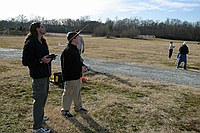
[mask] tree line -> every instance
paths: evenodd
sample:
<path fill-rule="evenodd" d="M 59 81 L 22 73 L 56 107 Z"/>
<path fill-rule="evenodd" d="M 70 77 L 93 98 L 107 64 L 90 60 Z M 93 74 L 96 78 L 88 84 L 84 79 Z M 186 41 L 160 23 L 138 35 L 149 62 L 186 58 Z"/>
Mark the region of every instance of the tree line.
<path fill-rule="evenodd" d="M 136 38 L 140 35 L 151 35 L 160 38 L 179 40 L 185 40 L 200 41 L 200 21 L 194 22 L 193 23 L 185 21 L 182 21 L 178 19 L 170 19 L 168 18 L 164 21 L 142 20 L 138 18 L 127 18 L 120 20 L 112 20 L 108 19 L 104 22 L 98 21 L 91 21 L 89 16 L 82 17 L 78 19 L 72 20 L 74 19 L 56 19 L 46 20 L 39 16 L 32 20 L 27 20 L 24 15 L 19 15 L 18 17 L 7 20 L 0 20 L 0 34 L 6 34 L 9 30 L 9 34 L 14 34 L 18 35 L 22 34 L 27 34 L 28 30 L 30 24 L 35 21 L 39 21 L 43 23 L 47 29 L 48 32 L 59 33 L 66 33 L 70 31 L 79 30 L 83 28 L 86 24 L 90 25 L 82 31 L 82 34 L 90 34 L 94 36 L 118 37 L 122 38 L 126 37 L 131 38 Z"/>

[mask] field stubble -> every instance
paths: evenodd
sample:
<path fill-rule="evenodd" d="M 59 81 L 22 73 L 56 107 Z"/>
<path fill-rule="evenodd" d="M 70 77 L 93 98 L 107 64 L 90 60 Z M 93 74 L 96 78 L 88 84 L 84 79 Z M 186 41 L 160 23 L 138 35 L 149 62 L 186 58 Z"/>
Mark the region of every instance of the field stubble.
<path fill-rule="evenodd" d="M 134 77 L 130 78 L 117 75 L 109 75 L 98 73 L 88 73 L 83 75 L 89 77 L 89 81 L 82 84 L 82 93 L 84 105 L 89 111 L 88 114 L 76 114 L 72 108 L 72 112 L 76 117 L 73 119 L 65 119 L 60 114 L 60 108 L 62 89 L 50 83 L 50 90 L 46 108 L 45 111 L 50 119 L 46 122 L 46 126 L 50 127 L 56 133 L 70 133 L 85 132 L 89 133 L 104 132 L 114 133 L 127 132 L 196 132 L 200 132 L 200 93 L 199 88 L 195 88 L 187 86 L 164 84 L 156 82 L 145 81 Z M 4 58 L 0 58 L 0 71 L 1 75 L 0 80 L 1 93 L 0 102 L 0 118 L 0 132 L 31 132 L 32 124 L 32 109 L 31 86 L 31 79 L 29 76 L 27 68 L 20 65 L 22 61 Z M 135 40 L 139 42 L 134 43 L 129 39 L 115 39 L 93 38 L 87 36 L 85 37 L 86 47 L 86 53 L 83 55 L 95 58 L 111 59 L 116 60 L 115 56 L 121 53 L 122 58 L 118 58 L 121 61 L 135 62 L 153 65 L 165 67 L 175 67 L 173 66 L 164 64 L 160 62 L 175 62 L 176 58 L 175 58 L 177 47 L 176 48 L 172 59 L 168 61 L 167 56 L 168 40 L 150 40 L 147 45 L 147 40 Z M 59 43 L 64 45 L 65 39 L 55 37 L 47 37 L 50 46 L 50 50 L 58 54 L 64 48 L 59 46 Z M 194 48 L 194 52 L 189 57 L 194 57 L 194 65 L 198 55 L 195 47 L 200 47 L 193 44 L 189 45 L 191 52 Z M 19 44 L 10 48 L 21 48 L 23 44 Z M 53 71 L 61 69 L 57 66 L 53 66 Z M 8 43 L 8 44 L 1 47 L 9 47 L 13 42 Z M 151 63 L 147 62 L 149 57 L 152 61 Z M 139 52 L 141 55 L 134 55 Z M 179 44 L 176 41 L 174 45 Z M 142 61 L 138 59 L 138 58 L 144 59 Z M 189 62 L 193 62 L 192 58 Z M 162 60 L 160 55 L 163 55 Z M 154 49 L 157 47 L 158 51 Z M 146 43 L 146 48 L 144 43 Z"/>
<path fill-rule="evenodd" d="M 179 40 L 173 40 L 175 48 L 171 59 L 168 59 L 168 47 L 171 40 L 163 39 L 156 39 L 158 38 L 145 40 L 137 39 L 129 39 L 125 38 L 121 39 L 118 38 L 114 39 L 107 39 L 103 37 L 92 37 L 88 35 L 83 35 L 85 43 L 85 52 L 82 56 L 100 59 L 114 60 L 116 61 L 136 63 L 154 66 L 175 68 L 177 57 L 178 50 L 183 41 Z M 193 41 L 186 41 L 188 45 L 190 52 L 188 56 L 188 69 L 193 70 L 200 71 L 200 59 L 199 57 L 200 45 Z M 66 40 L 66 36 L 46 36 L 47 41 L 49 45 L 49 48 L 52 53 L 60 54 L 66 46 L 67 42 Z M 0 48 L 13 48 L 22 49 L 25 36 L 19 37 L 14 36 L 10 37 L 4 36 L 0 36 Z M 180 65 L 183 66 L 183 63 Z"/>

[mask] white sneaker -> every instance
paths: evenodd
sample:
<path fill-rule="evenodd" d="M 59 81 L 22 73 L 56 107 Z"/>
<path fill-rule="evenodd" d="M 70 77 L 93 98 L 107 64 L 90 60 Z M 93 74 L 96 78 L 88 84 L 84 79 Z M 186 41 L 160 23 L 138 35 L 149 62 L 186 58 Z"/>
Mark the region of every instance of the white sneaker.
<path fill-rule="evenodd" d="M 43 120 L 43 122 L 47 121 L 49 119 L 47 115 L 44 115 Z"/>
<path fill-rule="evenodd" d="M 51 131 L 52 130 L 44 127 L 41 127 L 43 128 L 33 130 L 33 133 L 50 133 Z"/>

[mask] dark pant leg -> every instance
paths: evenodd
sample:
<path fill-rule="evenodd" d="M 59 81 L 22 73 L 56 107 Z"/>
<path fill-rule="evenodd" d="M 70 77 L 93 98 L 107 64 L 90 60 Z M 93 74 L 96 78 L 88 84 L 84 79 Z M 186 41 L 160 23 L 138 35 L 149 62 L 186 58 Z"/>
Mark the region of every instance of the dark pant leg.
<path fill-rule="evenodd" d="M 33 108 L 33 129 L 38 129 L 42 127 L 44 113 L 44 109 L 48 94 L 49 86 L 49 78 L 42 78 L 40 79 L 33 79 L 32 87 L 33 91 L 33 101 L 34 99 Z"/>
<path fill-rule="evenodd" d="M 187 60 L 186 55 L 184 55 L 182 56 L 184 64 L 184 69 L 187 69 Z"/>
<path fill-rule="evenodd" d="M 173 51 L 173 49 L 170 49 L 169 52 L 169 58 L 171 58 Z"/>

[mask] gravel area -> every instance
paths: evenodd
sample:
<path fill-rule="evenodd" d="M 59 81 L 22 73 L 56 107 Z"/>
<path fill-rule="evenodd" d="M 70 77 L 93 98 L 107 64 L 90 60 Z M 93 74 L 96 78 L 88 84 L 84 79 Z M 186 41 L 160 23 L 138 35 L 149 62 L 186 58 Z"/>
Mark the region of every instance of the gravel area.
<path fill-rule="evenodd" d="M 119 62 L 109 61 L 83 57 L 84 58 L 84 62 L 90 66 L 93 70 L 98 72 L 112 74 L 119 74 L 125 76 L 133 77 L 137 77 L 141 78 L 145 80 L 151 80 L 160 82 L 165 83 L 175 84 L 182 85 L 186 85 L 194 87 L 200 88 L 200 72 L 188 71 L 180 69 L 179 70 L 173 69 L 169 69 L 143 65 L 133 63 Z M 13 49 L 8 49 L 0 48 L 0 55 L 1 57 L 14 58 L 21 59 L 22 52 L 21 50 Z M 60 65 L 60 57 L 59 55 L 55 61 L 53 61 L 53 65 Z"/>

